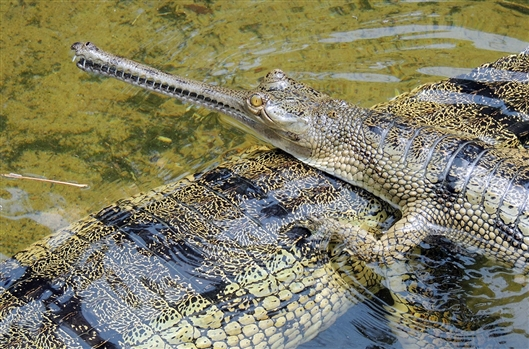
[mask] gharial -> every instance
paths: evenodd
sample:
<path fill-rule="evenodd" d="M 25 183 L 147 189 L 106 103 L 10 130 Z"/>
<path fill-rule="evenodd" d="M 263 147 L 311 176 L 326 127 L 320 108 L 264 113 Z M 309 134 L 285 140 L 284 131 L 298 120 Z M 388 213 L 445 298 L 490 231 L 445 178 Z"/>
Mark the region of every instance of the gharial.
<path fill-rule="evenodd" d="M 313 212 L 381 223 L 394 217 L 388 207 L 366 193 L 298 162 L 278 151 L 247 155 L 210 171 L 164 186 L 142 195 L 120 201 L 32 246 L 0 266 L 0 348 L 167 348 L 213 348 L 253 347 L 258 348 L 294 346 L 313 337 L 347 309 L 352 292 L 373 293 L 380 287 L 378 276 L 339 247 L 339 241 L 310 239 L 310 231 L 296 225 L 296 220 Z"/>
<path fill-rule="evenodd" d="M 74 43 L 72 48 L 79 59 L 77 64 L 80 69 L 109 76 L 186 101 L 195 103 L 231 116 L 266 141 L 304 162 L 366 190 L 402 211 L 402 218 L 381 234 L 333 220 L 316 218 L 308 223 L 313 228 L 334 232 L 342 236 L 353 254 L 367 261 L 389 262 L 396 258 L 401 260 L 410 249 L 432 234 L 447 236 L 454 241 L 477 247 L 499 259 L 529 271 L 529 152 L 524 148 L 506 150 L 485 135 L 478 135 L 481 139 L 454 128 L 448 131 L 417 118 L 401 117 L 378 111 L 360 108 L 329 96 L 289 77 L 280 70 L 271 71 L 256 89 L 247 91 L 215 86 L 171 75 L 103 51 L 91 43 Z M 521 86 L 505 108 L 527 107 L 528 71 L 497 71 L 484 69 L 476 81 L 491 82 L 511 81 Z M 529 115 L 512 109 L 517 121 L 506 128 L 518 142 L 529 131 Z M 520 55 L 527 57 L 527 50 Z"/>
<path fill-rule="evenodd" d="M 359 225 L 371 225 L 380 230 L 391 225 L 400 215 L 394 208 L 371 195 L 301 163 L 279 151 L 246 155 L 212 170 L 112 205 L 34 245 L 0 265 L 0 348 L 129 347 L 162 348 L 291 347 L 308 340 L 328 326 L 354 301 L 358 294 L 374 294 L 380 287 L 380 277 L 343 244 L 342 234 L 315 234 L 302 222 L 316 216 L 321 219 L 357 221 Z M 433 100 L 421 100 L 419 93 L 434 94 L 442 90 L 434 86 L 422 88 L 401 99 L 376 107 L 382 110 L 394 108 L 394 115 L 406 117 L 407 103 L 429 110 L 446 111 L 446 117 L 461 109 L 462 129 L 480 120 L 491 125 L 483 128 L 467 127 L 468 132 L 501 146 L 527 145 L 524 128 L 527 106 L 516 102 L 517 91 L 525 87 L 513 74 L 498 83 L 497 99 L 479 103 L 481 87 L 458 97 L 455 93 L 432 109 Z M 499 72 L 529 72 L 527 54 L 506 57 L 473 72 L 473 78 L 490 70 L 493 77 Z M 131 73 L 87 59 L 92 56 L 80 56 L 77 66 L 115 74 L 131 81 Z M 165 87 L 154 80 L 144 80 L 144 85 L 158 90 Z M 441 85 L 459 90 L 463 83 L 456 81 L 445 81 Z M 403 304 L 414 317 L 422 310 Z M 435 314 L 425 312 L 430 327 Z M 461 96 L 470 99 L 460 105 L 456 103 Z M 137 64 L 119 59 L 115 63 Z"/>

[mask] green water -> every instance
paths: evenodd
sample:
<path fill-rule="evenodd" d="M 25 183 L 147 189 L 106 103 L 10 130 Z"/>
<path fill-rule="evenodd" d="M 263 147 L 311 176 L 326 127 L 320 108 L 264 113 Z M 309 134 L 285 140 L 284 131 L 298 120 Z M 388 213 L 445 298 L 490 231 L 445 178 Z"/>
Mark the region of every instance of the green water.
<path fill-rule="evenodd" d="M 420 84 L 451 76 L 507 54 L 519 52 L 529 45 L 529 1 L 449 1 L 431 2 L 401 1 L 234 1 L 189 1 L 171 2 L 112 1 L 108 2 L 0 2 L 0 9 L 0 173 L 12 173 L 87 184 L 87 189 L 48 183 L 0 178 L 0 253 L 9 256 L 42 237 L 120 198 L 129 196 L 214 165 L 224 156 L 260 142 L 234 129 L 219 116 L 110 80 L 88 75 L 76 69 L 69 47 L 74 41 L 90 41 L 107 50 L 178 74 L 213 83 L 244 88 L 253 86 L 268 70 L 279 68 L 323 91 L 366 107 L 389 99 Z M 501 313 L 511 322 L 511 331 L 496 341 L 484 341 L 484 346 L 502 345 L 515 348 L 528 343 L 529 290 L 526 285 L 515 282 L 508 270 L 495 273 L 480 268 L 481 275 L 469 289 L 480 294 L 474 299 L 477 310 Z M 333 344 L 345 347 L 366 347 L 374 344 L 369 336 L 351 328 L 352 320 L 343 320 L 305 347 L 315 347 Z M 399 341 L 386 340 L 387 347 L 400 347 Z M 351 311 L 362 312 L 356 306 Z"/>

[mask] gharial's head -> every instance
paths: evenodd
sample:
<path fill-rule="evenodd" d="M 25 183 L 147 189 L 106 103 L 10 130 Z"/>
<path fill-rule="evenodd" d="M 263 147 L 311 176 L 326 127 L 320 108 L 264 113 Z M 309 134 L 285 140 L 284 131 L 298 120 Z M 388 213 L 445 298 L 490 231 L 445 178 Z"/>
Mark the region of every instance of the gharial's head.
<path fill-rule="evenodd" d="M 289 77 L 280 70 L 274 70 L 267 74 L 256 89 L 248 90 L 236 90 L 168 74 L 134 61 L 105 52 L 90 42 L 83 43 L 77 42 L 70 47 L 75 51 L 75 59 L 78 67 L 83 70 L 109 76 L 195 104 L 227 114 L 263 139 L 299 158 L 309 158 L 318 146 L 318 135 L 331 132 L 327 128 L 335 126 L 336 113 L 333 108 L 337 104 L 329 96 Z"/>
<path fill-rule="evenodd" d="M 310 157 L 316 141 L 317 133 L 323 131 L 328 119 L 336 116 L 329 107 L 332 100 L 329 96 L 287 76 L 283 71 L 276 69 L 267 74 L 256 89 L 248 92 L 244 105 L 245 117 L 253 121 L 252 128 L 260 137 L 285 150 L 299 157 Z M 239 121 L 247 124 L 244 119 Z"/>

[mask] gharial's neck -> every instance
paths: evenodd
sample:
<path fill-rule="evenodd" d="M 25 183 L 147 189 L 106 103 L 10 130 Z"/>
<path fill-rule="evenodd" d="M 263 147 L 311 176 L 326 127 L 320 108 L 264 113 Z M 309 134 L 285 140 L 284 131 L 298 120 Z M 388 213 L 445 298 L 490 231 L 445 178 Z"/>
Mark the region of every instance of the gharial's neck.
<path fill-rule="evenodd" d="M 392 194 L 382 189 L 387 178 L 385 172 L 393 162 L 400 167 L 400 161 L 405 154 L 399 153 L 398 146 L 393 149 L 392 143 L 400 141 L 405 143 L 409 140 L 403 140 L 394 137 L 396 119 L 385 114 L 355 106 L 342 101 L 335 100 L 327 104 L 329 108 L 321 112 L 325 115 L 320 115 L 321 125 L 317 125 L 311 130 L 313 139 L 318 140 L 312 145 L 313 152 L 311 157 L 304 161 L 311 165 L 355 185 L 365 189 L 381 197 L 396 207 L 400 207 Z M 388 140 L 391 144 L 388 147 Z"/>

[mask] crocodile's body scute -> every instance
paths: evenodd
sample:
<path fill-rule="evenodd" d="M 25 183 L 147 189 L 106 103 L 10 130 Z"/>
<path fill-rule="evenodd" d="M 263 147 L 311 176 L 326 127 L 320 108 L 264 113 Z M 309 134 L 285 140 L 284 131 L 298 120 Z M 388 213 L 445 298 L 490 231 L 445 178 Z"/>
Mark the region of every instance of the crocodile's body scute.
<path fill-rule="evenodd" d="M 353 122 L 345 121 L 332 127 L 326 126 L 327 135 L 335 130 L 347 145 L 333 152 L 333 148 L 325 138 L 308 163 L 366 189 L 402 210 L 403 218 L 381 236 L 379 240 L 370 239 L 364 234 L 351 233 L 350 243 L 353 250 L 367 260 L 390 260 L 394 258 L 403 258 L 408 249 L 420 243 L 429 234 L 440 234 L 467 245 L 481 248 L 486 254 L 524 269 L 529 269 L 529 153 L 524 149 L 497 149 L 480 141 L 446 133 L 434 127 L 421 125 L 405 119 L 391 118 L 368 112 Z M 337 111 L 343 115 L 350 115 L 355 112 Z"/>
<path fill-rule="evenodd" d="M 352 220 L 372 220 L 378 223 L 392 218 L 390 208 L 366 193 L 313 169 L 278 151 L 250 155 L 190 179 L 186 179 L 167 185 L 143 195 L 120 201 L 32 246 L 0 266 L 0 348 L 103 348 L 141 347 L 160 348 L 188 343 L 199 347 L 208 345 L 218 348 L 241 346 L 279 348 L 308 340 L 332 322 L 352 304 L 349 292 L 376 292 L 380 278 L 361 262 L 352 259 L 329 238 L 311 235 L 310 231 L 295 224 L 315 211 Z"/>
<path fill-rule="evenodd" d="M 376 105 L 370 109 L 415 120 L 422 124 L 435 126 L 451 133 L 478 139 L 490 145 L 500 148 L 529 147 L 529 85 L 528 81 L 529 67 L 529 55 L 527 51 L 520 54 L 503 57 L 494 62 L 484 64 L 466 74 L 418 87 L 411 91 L 403 93 L 388 102 Z"/>

